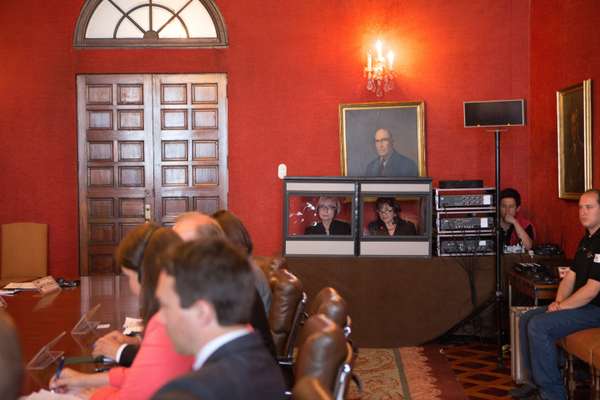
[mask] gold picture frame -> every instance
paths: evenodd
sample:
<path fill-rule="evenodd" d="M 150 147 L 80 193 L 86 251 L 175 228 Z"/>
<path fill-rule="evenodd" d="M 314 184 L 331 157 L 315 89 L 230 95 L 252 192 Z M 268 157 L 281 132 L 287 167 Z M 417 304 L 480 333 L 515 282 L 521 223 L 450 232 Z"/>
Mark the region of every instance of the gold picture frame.
<path fill-rule="evenodd" d="M 424 102 L 378 102 L 339 104 L 339 114 L 341 153 L 341 170 L 343 176 L 386 176 L 391 177 L 426 176 L 426 163 Z M 374 167 L 375 163 L 382 164 L 377 160 L 382 158 L 376 149 L 375 140 L 375 133 L 379 130 L 387 130 L 391 138 L 390 143 L 392 147 L 393 159 L 385 162 L 385 173 L 382 166 L 376 173 Z"/>
<path fill-rule="evenodd" d="M 557 125 L 558 147 L 558 184 L 559 198 L 566 199 L 578 199 L 581 194 L 592 187 L 592 138 L 591 79 L 588 79 L 579 84 L 557 91 Z"/>

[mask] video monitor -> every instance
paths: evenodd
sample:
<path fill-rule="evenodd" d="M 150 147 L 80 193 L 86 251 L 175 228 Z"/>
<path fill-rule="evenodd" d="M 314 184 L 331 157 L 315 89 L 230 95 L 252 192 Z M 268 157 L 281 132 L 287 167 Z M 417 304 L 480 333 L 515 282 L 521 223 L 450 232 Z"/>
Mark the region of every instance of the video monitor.
<path fill-rule="evenodd" d="M 360 238 L 360 255 L 379 256 L 410 256 L 431 257 L 431 251 L 431 180 L 418 180 L 414 181 L 406 180 L 402 182 L 391 182 L 361 183 L 359 206 L 360 214 L 359 222 Z"/>
<path fill-rule="evenodd" d="M 286 255 L 355 255 L 355 229 L 354 214 L 355 184 L 334 179 L 329 181 L 316 178 L 312 180 L 302 180 L 296 181 L 286 179 L 286 190 L 284 224 L 284 234 L 285 242 L 284 251 Z"/>
<path fill-rule="evenodd" d="M 432 208 L 431 179 L 423 177 L 406 178 L 358 177 L 286 177 L 285 182 L 284 215 L 283 233 L 284 239 L 284 252 L 285 256 L 302 255 L 335 256 L 343 255 L 354 256 L 388 256 L 431 257 Z"/>

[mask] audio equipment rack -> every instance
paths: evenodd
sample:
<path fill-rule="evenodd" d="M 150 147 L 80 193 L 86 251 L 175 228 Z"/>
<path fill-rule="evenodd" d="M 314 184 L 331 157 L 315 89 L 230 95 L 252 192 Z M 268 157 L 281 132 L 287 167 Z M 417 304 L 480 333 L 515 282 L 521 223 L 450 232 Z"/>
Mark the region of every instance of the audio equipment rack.
<path fill-rule="evenodd" d="M 462 256 L 491 255 L 495 254 L 495 221 L 496 207 L 494 193 L 495 189 L 491 187 L 482 188 L 435 188 L 435 231 L 437 256 Z"/>

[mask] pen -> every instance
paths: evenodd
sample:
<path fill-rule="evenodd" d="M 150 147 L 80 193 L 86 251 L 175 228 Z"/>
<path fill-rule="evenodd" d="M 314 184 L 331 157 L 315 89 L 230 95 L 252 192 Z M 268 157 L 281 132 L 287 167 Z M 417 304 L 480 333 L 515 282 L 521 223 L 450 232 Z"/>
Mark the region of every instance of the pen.
<path fill-rule="evenodd" d="M 59 379 L 59 378 L 64 366 L 65 358 L 63 357 L 61 357 L 59 361 L 59 364 L 56 371 L 55 376 L 55 380 Z"/>

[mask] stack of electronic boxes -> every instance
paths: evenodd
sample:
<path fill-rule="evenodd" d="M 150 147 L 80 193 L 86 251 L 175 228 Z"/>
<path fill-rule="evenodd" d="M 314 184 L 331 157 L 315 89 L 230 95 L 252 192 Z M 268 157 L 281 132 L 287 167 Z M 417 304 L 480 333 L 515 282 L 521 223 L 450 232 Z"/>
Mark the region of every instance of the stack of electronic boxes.
<path fill-rule="evenodd" d="M 437 256 L 457 256 L 490 255 L 495 253 L 495 218 L 496 210 L 494 197 L 495 189 L 487 187 L 479 188 L 435 188 L 435 208 L 436 212 L 435 223 Z"/>

